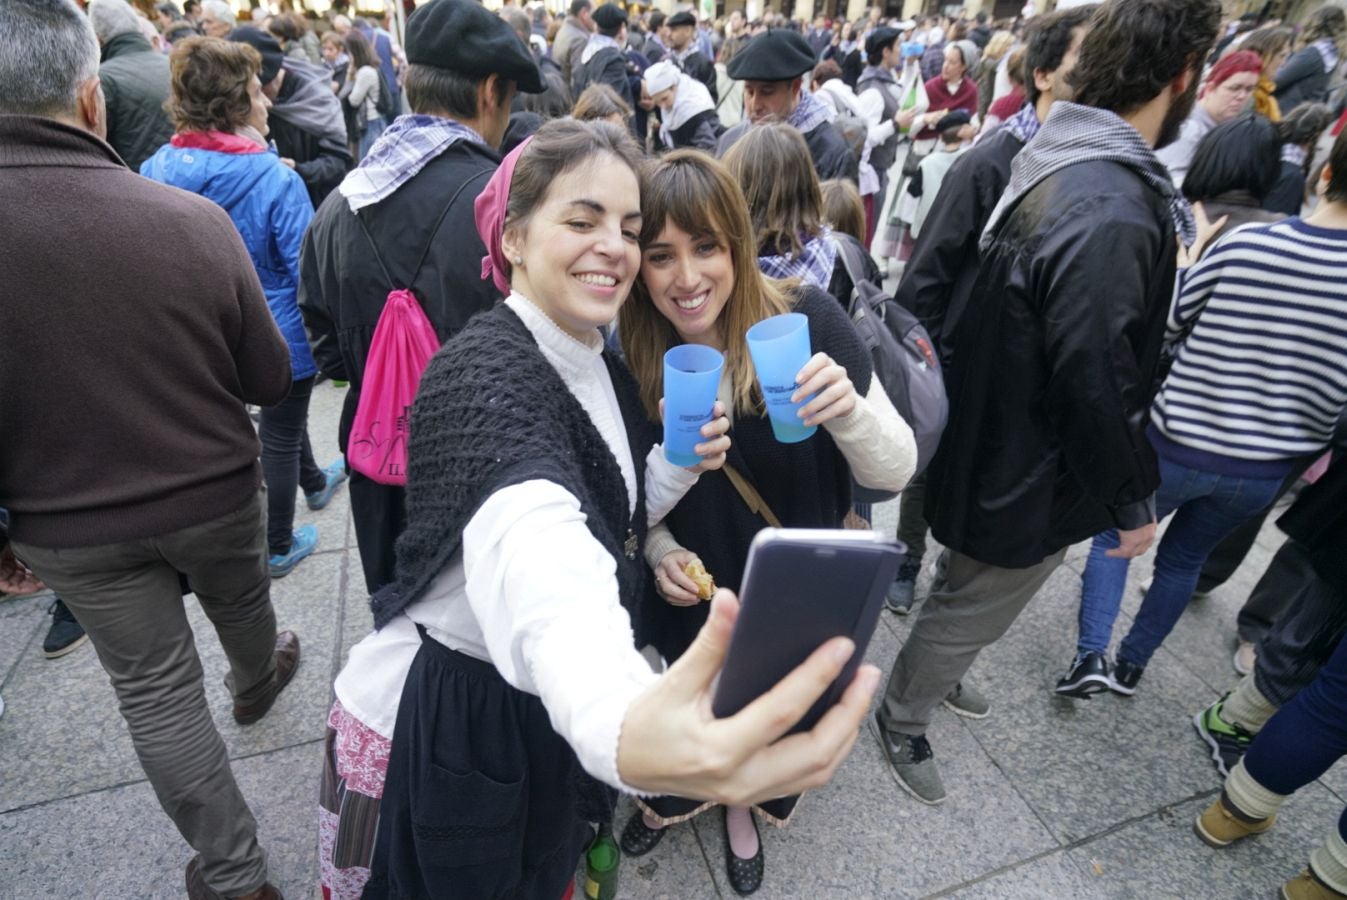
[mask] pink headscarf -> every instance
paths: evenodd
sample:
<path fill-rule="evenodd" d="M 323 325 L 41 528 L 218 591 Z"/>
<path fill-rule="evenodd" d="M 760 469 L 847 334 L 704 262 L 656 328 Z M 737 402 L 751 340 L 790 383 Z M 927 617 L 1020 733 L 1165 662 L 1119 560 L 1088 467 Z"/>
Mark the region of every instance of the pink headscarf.
<path fill-rule="evenodd" d="M 510 265 L 501 246 L 509 196 L 514 171 L 520 157 L 533 138 L 529 136 L 504 157 L 500 165 L 474 203 L 474 219 L 477 230 L 487 250 L 487 255 L 482 258 L 481 279 L 491 278 L 494 284 L 502 294 L 508 294 L 511 289 L 509 274 Z"/>

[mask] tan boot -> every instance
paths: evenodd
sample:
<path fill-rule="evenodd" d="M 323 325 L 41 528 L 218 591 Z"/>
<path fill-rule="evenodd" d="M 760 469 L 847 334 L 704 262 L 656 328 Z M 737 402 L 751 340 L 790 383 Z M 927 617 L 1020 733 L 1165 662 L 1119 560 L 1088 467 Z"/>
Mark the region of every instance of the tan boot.
<path fill-rule="evenodd" d="M 1296 877 L 1285 883 L 1282 887 L 1280 896 L 1286 900 L 1336 900 L 1336 898 L 1347 898 L 1347 894 L 1340 893 L 1329 887 L 1315 877 L 1311 870 L 1307 868 Z"/>
<path fill-rule="evenodd" d="M 1267 831 L 1275 823 L 1276 815 L 1254 821 L 1245 816 L 1228 803 L 1223 792 L 1198 818 L 1194 824 L 1194 830 L 1198 837 L 1210 847 L 1221 849 L 1240 839 Z"/>

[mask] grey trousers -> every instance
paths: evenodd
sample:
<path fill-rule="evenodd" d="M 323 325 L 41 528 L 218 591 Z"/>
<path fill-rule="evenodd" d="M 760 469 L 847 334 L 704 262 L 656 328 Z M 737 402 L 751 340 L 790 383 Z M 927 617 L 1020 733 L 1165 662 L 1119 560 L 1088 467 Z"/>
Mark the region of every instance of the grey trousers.
<path fill-rule="evenodd" d="M 256 822 L 235 781 L 224 742 L 213 722 L 203 687 L 203 672 L 186 614 L 179 579 L 184 573 L 216 631 L 231 665 L 230 679 L 237 700 L 248 704 L 263 698 L 275 679 L 276 621 L 269 594 L 265 495 L 259 491 L 232 514 L 164 536 L 88 548 L 51 550 L 14 542 L 14 553 L 63 599 L 88 634 L 113 687 L 140 762 L 162 806 L 189 845 L 201 855 L 204 881 L 224 896 L 243 896 L 267 883 L 266 856 L 256 840 Z"/>
<path fill-rule="evenodd" d="M 1254 594 L 1264 593 L 1275 596 L 1283 602 L 1285 609 L 1258 643 L 1258 651 L 1254 677 L 1256 687 L 1267 700 L 1279 707 L 1284 706 L 1302 689 L 1311 683 L 1336 646 L 1336 641 L 1323 642 L 1321 634 L 1326 622 L 1339 620 L 1343 598 L 1332 586 L 1318 577 L 1303 546 L 1293 539 L 1284 543 L 1255 589 Z M 1312 652 L 1316 636 L 1322 648 L 1316 657 Z"/>
<path fill-rule="evenodd" d="M 1031 568 L 1009 569 L 988 565 L 947 549 L 939 559 L 936 580 L 891 671 L 881 708 L 881 719 L 888 731 L 909 735 L 925 734 L 932 712 L 965 675 L 981 650 L 1001 637 L 1049 577 L 1061 564 L 1067 552 L 1066 547 Z"/>

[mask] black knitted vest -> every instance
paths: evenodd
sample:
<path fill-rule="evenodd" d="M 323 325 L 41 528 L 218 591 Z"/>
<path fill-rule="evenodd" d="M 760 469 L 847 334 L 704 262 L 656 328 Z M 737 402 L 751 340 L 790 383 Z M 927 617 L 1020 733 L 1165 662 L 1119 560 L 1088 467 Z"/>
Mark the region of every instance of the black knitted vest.
<path fill-rule="evenodd" d="M 603 352 L 630 441 L 638 493 L 633 516 L 619 464 L 587 413 L 540 350 L 528 328 L 507 305 L 476 316 L 437 352 L 424 373 L 412 412 L 407 493 L 407 526 L 397 543 L 397 579 L 370 598 L 376 628 L 381 628 L 423 594 L 461 544 L 463 530 L 481 505 L 497 490 L 533 479 L 544 479 L 562 486 L 579 500 L 589 530 L 616 561 L 621 601 L 631 616 L 635 634 L 643 634 L 638 618 L 649 579 L 641 551 L 646 535 L 645 460 L 659 433 L 643 414 L 635 379 L 610 351 Z"/>

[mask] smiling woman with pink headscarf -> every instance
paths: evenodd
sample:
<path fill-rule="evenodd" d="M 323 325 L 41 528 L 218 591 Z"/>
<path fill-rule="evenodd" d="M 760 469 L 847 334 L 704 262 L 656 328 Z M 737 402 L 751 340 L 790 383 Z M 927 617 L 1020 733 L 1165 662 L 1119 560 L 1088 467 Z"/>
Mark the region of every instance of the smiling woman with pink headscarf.
<path fill-rule="evenodd" d="M 1238 51 L 1224 56 L 1210 71 L 1201 88 L 1192 112 L 1182 125 L 1179 136 L 1174 142 L 1156 151 L 1156 156 L 1168 169 L 1176 186 L 1180 187 L 1202 138 L 1216 126 L 1233 119 L 1247 108 L 1259 83 L 1263 68 L 1263 60 L 1256 52 Z"/>
<path fill-rule="evenodd" d="M 749 719 L 711 720 L 708 695 L 736 608 L 728 591 L 719 596 L 695 660 L 658 677 L 635 647 L 644 631 L 636 611 L 649 577 L 640 549 L 646 534 L 705 472 L 724 465 L 729 422 L 720 412 L 702 431 L 699 466 L 686 470 L 666 461 L 632 375 L 603 342 L 600 328 L 615 319 L 640 269 L 640 153 L 622 128 L 557 119 L 506 156 L 474 204 L 476 226 L 487 250 L 481 272 L 508 295 L 503 303 L 474 317 L 428 364 L 411 415 L 406 528 L 399 541 L 396 580 L 371 598 L 376 631 L 355 646 L 336 681 L 320 810 L 322 880 L 335 896 L 404 897 L 558 899 L 567 895 L 593 822 L 610 823 L 617 790 L 663 793 L 675 784 L 699 797 L 779 796 L 803 780 L 824 781 L 849 749 L 873 688 L 868 672 L 850 692 L 832 733 L 810 736 L 826 750 L 799 748 L 793 763 L 765 778 L 760 754 L 780 734 Z M 826 650 L 813 660 L 820 687 L 836 674 Z M 777 712 L 779 721 L 795 721 L 819 695 L 812 696 Z"/>

